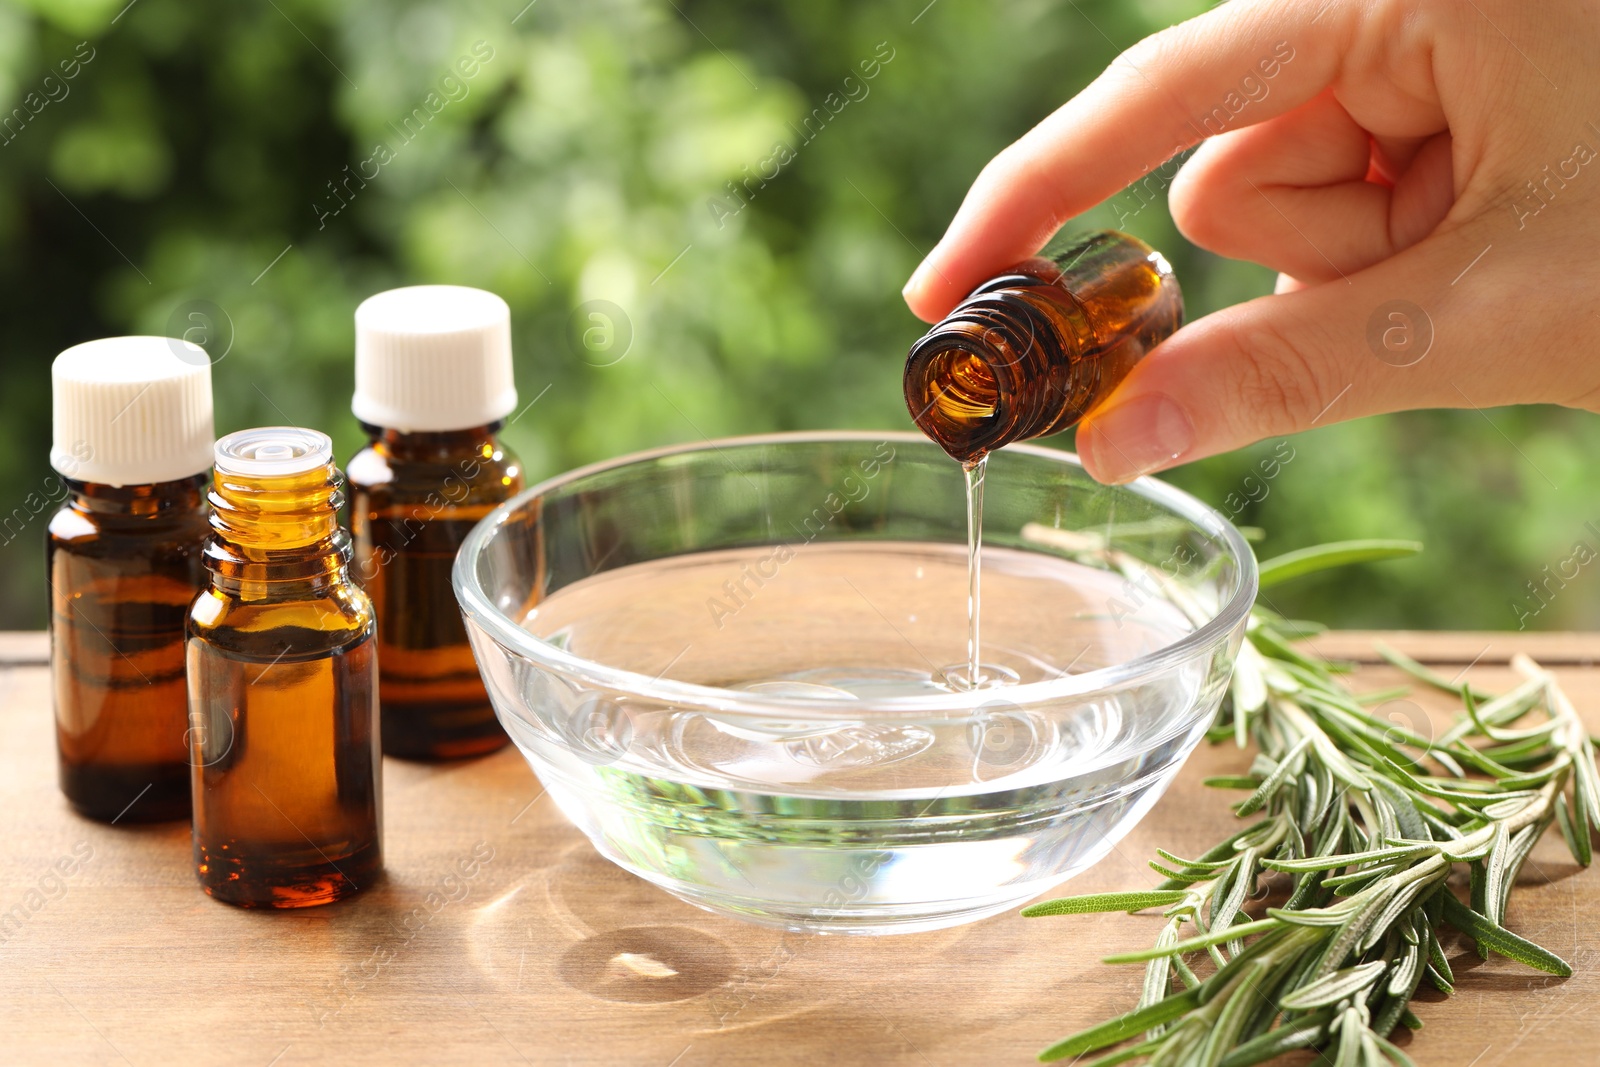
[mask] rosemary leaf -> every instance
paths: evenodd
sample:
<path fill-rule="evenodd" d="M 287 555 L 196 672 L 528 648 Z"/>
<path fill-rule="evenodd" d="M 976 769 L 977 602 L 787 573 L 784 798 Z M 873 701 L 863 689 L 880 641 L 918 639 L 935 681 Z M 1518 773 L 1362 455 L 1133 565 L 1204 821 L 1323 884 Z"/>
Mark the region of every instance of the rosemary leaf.
<path fill-rule="evenodd" d="M 1202 783 L 1206 787 L 1222 789 L 1255 790 L 1261 784 L 1256 777 L 1237 775 L 1205 778 Z"/>
<path fill-rule="evenodd" d="M 1135 912 L 1151 908 L 1168 906 L 1184 899 L 1187 893 L 1175 890 L 1146 891 L 1099 894 L 1063 898 L 1032 905 L 1021 912 L 1024 917 L 1079 914 L 1103 912 Z"/>
<path fill-rule="evenodd" d="M 1429 686 L 1454 695 L 1461 693 L 1462 688 L 1413 659 L 1382 642 L 1375 642 L 1375 648 L 1381 657 L 1407 674 Z M 1492 695 L 1474 689 L 1473 694 L 1479 700 L 1492 700 Z"/>
<path fill-rule="evenodd" d="M 1172 995 L 1156 1004 L 1121 1016 L 1085 1030 L 1054 1045 L 1039 1054 L 1039 1060 L 1047 1062 L 1078 1055 L 1119 1043 L 1147 1029 L 1173 1020 L 1199 1006 L 1199 988 Z"/>
<path fill-rule="evenodd" d="M 1293 1020 L 1236 1047 L 1220 1061 L 1219 1067 L 1252 1067 L 1284 1053 L 1319 1043 L 1326 1036 L 1329 1022 L 1334 1014 L 1329 1010 L 1322 1010 Z"/>
<path fill-rule="evenodd" d="M 1406 557 L 1420 552 L 1423 546 L 1417 541 L 1372 539 L 1329 543 L 1289 552 L 1262 563 L 1259 568 L 1259 586 L 1264 589 L 1290 579 L 1321 570 L 1361 562 L 1386 560 Z"/>
<path fill-rule="evenodd" d="M 1236 812 L 1241 817 L 1253 814 L 1261 809 L 1293 774 L 1298 773 L 1302 766 L 1301 757 L 1312 742 L 1312 738 L 1306 737 L 1296 743 L 1260 785 L 1256 788 L 1255 792 L 1237 807 Z"/>
<path fill-rule="evenodd" d="M 1201 949 L 1230 940 L 1272 929 L 1280 924 L 1277 920 L 1269 918 L 1221 930 L 1217 930 L 1167 946 L 1162 946 L 1106 957 L 1104 963 L 1126 963 L 1141 962 L 1161 956 L 1170 955 Z"/>
<path fill-rule="evenodd" d="M 1436 845 L 1420 845 L 1400 846 L 1352 853 L 1336 854 L 1292 860 L 1265 860 L 1262 865 L 1281 872 L 1292 872 L 1328 870 L 1373 862 L 1402 861 L 1415 857 L 1438 852 Z"/>
<path fill-rule="evenodd" d="M 1577 809 L 1575 818 L 1563 794 L 1557 798 L 1557 815 L 1562 834 L 1575 860 L 1582 866 L 1586 867 L 1590 865 L 1592 858 L 1591 832 L 1581 806 Z"/>
<path fill-rule="evenodd" d="M 1384 961 L 1374 961 L 1334 973 L 1300 988 L 1292 994 L 1280 999 L 1279 1006 L 1291 1010 L 1302 1010 L 1334 1005 L 1351 998 L 1371 987 L 1388 966 Z"/>
<path fill-rule="evenodd" d="M 1444 917 L 1454 927 L 1476 940 L 1479 946 L 1486 947 L 1525 965 L 1561 977 L 1569 977 L 1572 973 L 1570 965 L 1551 952 L 1491 922 L 1482 915 L 1468 908 L 1448 894 L 1445 898 Z"/>

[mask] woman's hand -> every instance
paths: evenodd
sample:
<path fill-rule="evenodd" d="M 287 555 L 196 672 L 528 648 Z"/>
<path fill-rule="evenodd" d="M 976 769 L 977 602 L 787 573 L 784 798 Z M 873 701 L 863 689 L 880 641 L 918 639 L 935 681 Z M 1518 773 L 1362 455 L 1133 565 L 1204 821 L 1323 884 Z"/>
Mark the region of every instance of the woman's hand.
<path fill-rule="evenodd" d="M 1222 256 L 1255 260 L 1281 272 L 1278 292 L 1195 320 L 1151 353 L 1078 431 L 1078 449 L 1093 476 L 1113 483 L 1269 437 L 1365 415 L 1419 407 L 1479 407 L 1536 402 L 1600 409 L 1600 2 L 1573 0 L 1235 0 L 1135 44 L 1086 89 L 985 166 L 944 237 L 911 278 L 904 293 L 914 313 L 933 322 L 980 282 L 1035 251 L 1066 221 L 1135 181 L 1181 150 L 1204 140 L 1169 191 L 1173 218 L 1189 240 Z"/>

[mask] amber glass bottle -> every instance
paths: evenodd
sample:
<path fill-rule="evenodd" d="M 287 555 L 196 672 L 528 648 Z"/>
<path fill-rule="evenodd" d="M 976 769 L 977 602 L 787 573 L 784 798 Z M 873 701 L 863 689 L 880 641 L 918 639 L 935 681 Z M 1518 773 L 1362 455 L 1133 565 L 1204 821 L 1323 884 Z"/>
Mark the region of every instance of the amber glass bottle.
<path fill-rule="evenodd" d="M 354 574 L 370 596 L 377 617 L 384 752 L 395 757 L 424 760 L 470 757 L 496 750 L 507 743 L 481 680 L 450 584 L 456 550 L 475 523 L 523 487 L 523 470 L 496 434 L 517 401 L 512 375 L 508 306 L 499 297 L 481 290 L 451 286 L 418 286 L 377 294 L 357 308 L 356 392 L 351 406 L 370 438 L 367 446 L 350 460 L 350 523 L 355 545 Z"/>
<path fill-rule="evenodd" d="M 1052 434 L 1069 428 L 1106 397 L 1147 352 L 1178 329 L 1183 320 L 1182 294 L 1166 259 L 1140 240 L 1112 230 L 1088 234 L 1054 257 L 1029 259 L 983 284 L 912 347 L 904 371 L 904 394 L 912 418 L 924 433 L 965 465 L 1006 444 Z"/>
<path fill-rule="evenodd" d="M 275 426 L 231 434 L 217 442 L 210 539 L 205 549 L 211 584 L 189 611 L 187 661 L 190 694 L 195 858 L 202 887 L 213 897 L 236 905 L 287 908 L 328 903 L 367 887 L 381 869 L 381 774 L 374 619 L 368 598 L 349 578 L 350 537 L 337 523 L 343 479 L 332 463 L 331 441 L 315 431 Z"/>
<path fill-rule="evenodd" d="M 495 435 L 499 422 L 463 431 L 408 433 L 366 425 L 370 444 L 349 461 L 352 531 L 356 544 L 355 574 L 370 597 L 379 620 L 380 697 L 385 753 L 407 759 L 448 759 L 479 755 L 500 748 L 508 740 L 496 719 L 475 662 L 451 586 L 451 571 L 458 548 L 475 523 L 524 485 L 519 464 Z"/>
<path fill-rule="evenodd" d="M 61 790 L 74 809 L 89 818 L 120 823 L 188 818 L 190 803 L 183 635 L 187 608 L 205 584 L 201 552 L 207 530 L 204 489 L 211 461 L 212 415 L 209 360 L 202 348 L 160 337 L 123 337 L 89 342 L 63 352 L 53 364 L 53 466 L 64 478 L 65 500 L 49 522 L 46 540 L 54 705 Z"/>

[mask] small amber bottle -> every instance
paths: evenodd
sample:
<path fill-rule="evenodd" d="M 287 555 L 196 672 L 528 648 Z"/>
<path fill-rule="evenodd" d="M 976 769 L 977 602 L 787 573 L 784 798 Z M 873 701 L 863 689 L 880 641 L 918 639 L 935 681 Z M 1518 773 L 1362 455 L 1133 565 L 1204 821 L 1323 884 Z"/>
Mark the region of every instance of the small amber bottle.
<path fill-rule="evenodd" d="M 289 908 L 329 903 L 366 887 L 381 870 L 381 774 L 374 619 L 368 598 L 349 578 L 350 539 L 337 520 L 342 484 L 328 436 L 306 429 L 274 427 L 232 433 L 216 443 L 210 538 L 204 551 L 211 582 L 189 613 L 187 663 L 190 696 L 195 859 L 204 891 L 216 898 L 239 906 Z"/>
<path fill-rule="evenodd" d="M 985 282 L 911 348 L 905 368 L 903 393 L 917 427 L 966 466 L 1005 444 L 1049 435 L 1069 428 L 1110 394 L 1142 356 L 1182 326 L 1182 293 L 1165 258 L 1138 239 L 1112 230 L 1086 235 L 1053 258 L 1034 257 Z"/>
<path fill-rule="evenodd" d="M 472 288 L 436 285 L 395 289 L 369 298 L 357 308 L 354 411 L 370 442 L 350 460 L 350 524 L 355 544 L 354 574 L 370 596 L 377 617 L 384 752 L 392 756 L 422 761 L 480 756 L 508 743 L 486 694 L 450 584 L 457 549 L 476 522 L 523 487 L 523 470 L 496 434 L 518 401 L 512 375 L 509 308 L 499 296 Z"/>
<path fill-rule="evenodd" d="M 206 351 L 186 342 L 162 337 L 116 337 L 83 343 L 59 354 L 52 367 L 53 427 L 52 467 L 64 477 L 66 498 L 48 524 L 45 561 L 50 585 L 53 694 L 61 789 L 75 811 L 108 822 L 143 822 L 187 818 L 190 808 L 183 618 L 205 581 L 201 552 L 207 528 L 204 492 L 213 441 L 210 366 Z"/>

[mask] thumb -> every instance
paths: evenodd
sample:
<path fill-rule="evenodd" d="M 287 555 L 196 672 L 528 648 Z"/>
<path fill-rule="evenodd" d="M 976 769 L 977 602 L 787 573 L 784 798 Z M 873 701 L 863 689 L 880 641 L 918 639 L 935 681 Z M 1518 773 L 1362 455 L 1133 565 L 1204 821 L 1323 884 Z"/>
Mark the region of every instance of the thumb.
<path fill-rule="evenodd" d="M 1498 251 L 1476 226 L 1436 235 L 1368 269 L 1323 284 L 1282 292 L 1218 311 L 1184 327 L 1144 358 L 1103 404 L 1090 413 L 1079 427 L 1076 446 L 1091 476 L 1113 484 L 1260 440 L 1356 417 L 1418 407 L 1476 407 L 1578 396 L 1596 384 L 1562 380 L 1562 372 L 1540 371 L 1533 360 L 1513 355 L 1553 350 L 1544 345 L 1568 342 L 1529 337 L 1529 319 L 1558 324 L 1562 315 L 1530 309 L 1528 288 L 1504 281 L 1536 268 L 1503 251 L 1498 262 L 1476 262 Z M 1510 307 L 1507 289 L 1516 291 L 1521 306 Z"/>

